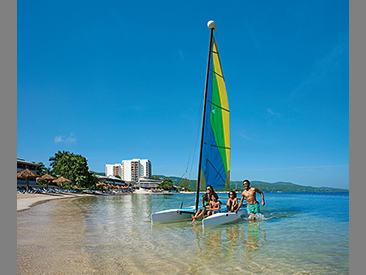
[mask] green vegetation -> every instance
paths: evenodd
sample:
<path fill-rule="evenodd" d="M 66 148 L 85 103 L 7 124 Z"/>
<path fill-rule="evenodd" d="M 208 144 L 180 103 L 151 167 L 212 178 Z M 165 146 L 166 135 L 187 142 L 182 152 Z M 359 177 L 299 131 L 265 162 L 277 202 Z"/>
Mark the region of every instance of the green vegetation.
<path fill-rule="evenodd" d="M 56 175 L 54 173 L 51 168 L 47 167 L 42 163 L 44 162 L 37 162 L 38 166 L 36 172 L 39 176 L 44 176 L 42 175 L 48 174 L 56 178 Z M 50 182 L 46 180 L 38 180 L 37 183 L 39 185 L 48 185 Z"/>
<path fill-rule="evenodd" d="M 186 178 L 183 178 L 181 182 L 179 184 L 182 188 L 182 190 L 187 191 L 192 191 L 192 189 L 190 185 L 191 185 L 191 181 Z"/>
<path fill-rule="evenodd" d="M 96 172 L 92 171 L 93 174 L 96 175 L 105 176 L 105 173 L 103 172 Z"/>
<path fill-rule="evenodd" d="M 172 179 L 171 179 L 167 177 L 163 179 L 163 181 L 159 184 L 158 188 L 160 188 L 166 190 L 173 190 L 174 188 Z"/>
<path fill-rule="evenodd" d="M 52 173 L 56 175 L 62 176 L 67 179 L 71 180 L 70 185 L 78 188 L 90 188 L 94 186 L 98 182 L 98 178 L 88 169 L 87 161 L 85 157 L 66 151 L 58 151 L 55 155 L 48 160 L 51 161 Z"/>
<path fill-rule="evenodd" d="M 288 182 L 281 182 L 271 183 L 259 181 L 251 181 L 251 186 L 255 187 L 259 189 L 264 192 L 299 192 L 315 193 L 334 192 L 349 192 L 349 190 L 348 189 L 344 189 L 327 187 L 320 187 L 304 186 L 295 184 Z M 234 186 L 238 186 L 239 190 L 243 190 L 244 189 L 242 183 L 242 181 L 236 181 L 231 183 L 233 187 Z"/>

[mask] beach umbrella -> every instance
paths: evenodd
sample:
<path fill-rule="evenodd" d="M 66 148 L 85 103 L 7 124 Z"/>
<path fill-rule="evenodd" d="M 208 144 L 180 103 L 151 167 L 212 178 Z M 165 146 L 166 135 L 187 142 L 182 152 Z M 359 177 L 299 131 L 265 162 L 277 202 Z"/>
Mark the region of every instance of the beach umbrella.
<path fill-rule="evenodd" d="M 48 174 L 46 174 L 42 175 L 43 176 L 37 178 L 37 180 L 46 180 L 47 182 L 47 191 L 48 189 L 49 182 L 50 182 L 56 179 L 56 178 Z"/>
<path fill-rule="evenodd" d="M 57 179 L 53 180 L 54 183 L 61 183 L 61 188 L 63 185 L 63 183 L 71 183 L 71 180 L 65 178 L 61 176 L 62 177 L 60 177 Z"/>
<path fill-rule="evenodd" d="M 30 189 L 29 188 L 29 179 L 34 179 L 38 177 L 39 177 L 39 175 L 31 171 L 28 168 L 22 171 L 17 173 L 17 178 L 24 179 L 26 179 L 27 185 L 26 190 Z"/>

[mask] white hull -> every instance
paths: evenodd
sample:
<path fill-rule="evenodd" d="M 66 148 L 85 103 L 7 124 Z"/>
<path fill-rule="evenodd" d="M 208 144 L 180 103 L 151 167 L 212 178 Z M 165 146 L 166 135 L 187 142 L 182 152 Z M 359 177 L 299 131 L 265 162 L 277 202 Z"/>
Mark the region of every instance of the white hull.
<path fill-rule="evenodd" d="M 187 219 L 192 219 L 190 215 L 194 214 L 195 208 L 193 205 L 192 207 L 181 209 L 171 209 L 153 213 L 151 215 L 151 221 L 152 223 L 157 222 L 169 222 L 182 220 Z M 192 212 L 190 213 L 182 213 L 179 211 L 183 211 Z"/>
<path fill-rule="evenodd" d="M 192 219 L 191 215 L 194 214 L 195 209 L 194 205 L 190 207 L 181 209 L 173 209 L 165 210 L 157 212 L 151 214 L 151 223 L 158 222 L 171 222 L 189 219 Z M 215 214 L 203 219 L 201 224 L 204 226 L 213 226 L 228 223 L 234 222 L 240 219 L 247 218 L 246 206 L 242 206 L 238 212 L 239 213 L 224 212 Z M 183 213 L 180 211 L 184 211 Z"/>
<path fill-rule="evenodd" d="M 205 226 L 212 226 L 229 223 L 234 222 L 240 219 L 247 217 L 246 207 L 242 206 L 238 212 L 239 213 L 231 212 L 224 212 L 215 214 L 208 217 L 202 220 L 202 225 Z"/>

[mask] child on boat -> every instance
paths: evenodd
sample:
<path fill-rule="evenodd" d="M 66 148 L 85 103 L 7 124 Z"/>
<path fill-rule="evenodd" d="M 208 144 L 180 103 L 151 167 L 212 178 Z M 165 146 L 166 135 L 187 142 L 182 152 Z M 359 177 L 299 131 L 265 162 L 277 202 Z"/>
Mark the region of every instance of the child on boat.
<path fill-rule="evenodd" d="M 211 197 L 211 200 L 209 204 L 209 211 L 207 211 L 207 216 L 210 216 L 220 212 L 221 208 L 221 204 L 219 200 L 218 202 L 218 197 L 213 194 Z"/>
<path fill-rule="evenodd" d="M 227 211 L 229 212 L 233 212 L 237 209 L 238 203 L 237 195 L 235 191 L 231 191 L 228 193 L 229 199 L 227 201 L 226 207 L 227 205 Z"/>
<path fill-rule="evenodd" d="M 217 199 L 218 201 L 218 196 L 214 189 L 211 185 L 208 185 L 205 193 L 202 198 L 202 207 L 204 207 L 204 209 L 199 209 L 195 215 L 191 215 L 191 216 L 193 220 L 190 224 L 192 224 L 198 219 L 205 215 L 208 212 L 209 208 L 209 203 L 211 200 L 211 196 L 214 195 Z"/>

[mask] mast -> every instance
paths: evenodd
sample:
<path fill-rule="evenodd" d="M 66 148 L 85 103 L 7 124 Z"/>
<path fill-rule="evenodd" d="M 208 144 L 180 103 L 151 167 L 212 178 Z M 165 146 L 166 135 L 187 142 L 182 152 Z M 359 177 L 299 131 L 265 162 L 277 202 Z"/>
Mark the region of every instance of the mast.
<path fill-rule="evenodd" d="M 203 108 L 202 123 L 201 135 L 200 148 L 199 159 L 198 170 L 197 185 L 195 206 L 195 210 L 197 213 L 198 209 L 199 201 L 200 185 L 201 171 L 202 149 L 204 133 L 204 127 L 206 108 L 207 92 L 209 76 L 210 63 L 211 59 L 211 54 L 212 44 L 213 32 L 216 28 L 216 24 L 214 21 L 210 20 L 207 24 L 208 28 L 211 30 L 210 33 L 209 51 L 208 55 L 208 59 L 206 77 L 205 85 L 204 100 Z"/>

